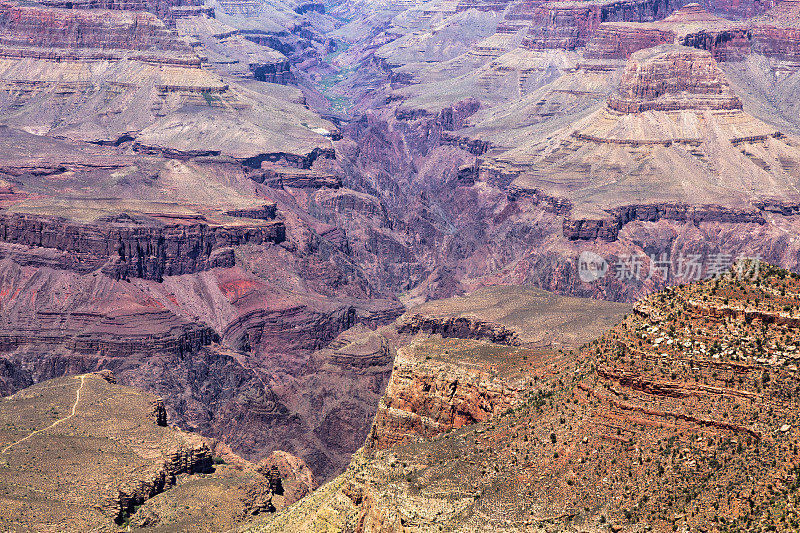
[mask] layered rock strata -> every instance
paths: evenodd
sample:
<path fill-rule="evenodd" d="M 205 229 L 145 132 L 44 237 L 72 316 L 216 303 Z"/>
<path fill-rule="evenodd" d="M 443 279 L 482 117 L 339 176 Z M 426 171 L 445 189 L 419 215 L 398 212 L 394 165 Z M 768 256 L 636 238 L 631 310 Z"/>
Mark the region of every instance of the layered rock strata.
<path fill-rule="evenodd" d="M 613 241 L 617 239 L 620 231 L 625 225 L 633 221 L 649 221 L 670 220 L 698 224 L 702 222 L 710 222 L 756 224 L 765 224 L 766 220 L 761 212 L 756 208 L 733 209 L 729 207 L 714 205 L 693 206 L 686 204 L 654 204 L 650 205 L 634 205 L 611 209 L 609 219 L 592 220 L 588 219 L 574 219 L 566 218 L 563 223 L 563 235 L 570 240 L 585 240 L 602 239 L 608 241 Z"/>
<path fill-rule="evenodd" d="M 174 20 L 188 14 L 193 15 L 213 15 L 213 10 L 203 6 L 203 3 L 198 0 L 41 0 L 41 4 L 52 7 L 70 9 L 125 11 L 145 11 L 151 13 L 164 20 L 169 24 L 174 24 Z"/>
<path fill-rule="evenodd" d="M 663 45 L 633 53 L 622 75 L 617 89 L 608 97 L 606 107 L 588 116 L 576 126 L 562 129 L 554 140 L 516 148 L 504 155 L 517 166 L 518 177 L 508 186 L 513 198 L 537 203 L 549 211 L 562 215 L 561 234 L 569 240 L 616 240 L 621 230 L 632 222 L 673 221 L 697 226 L 703 224 L 745 224 L 765 227 L 773 213 L 789 213 L 797 198 L 792 187 L 795 160 L 800 156 L 793 138 L 743 112 L 741 99 L 734 93 L 710 52 L 676 45 Z M 599 172 L 602 166 L 605 182 L 589 194 L 594 200 L 581 196 L 584 186 L 574 173 Z M 719 189 L 720 168 L 724 168 L 725 191 Z M 681 177 L 691 171 L 691 183 Z M 758 196 L 751 195 L 757 181 Z M 640 194 L 645 189 L 659 193 Z M 648 195 L 653 201 L 642 202 Z M 783 196 L 779 203 L 771 200 Z"/>
<path fill-rule="evenodd" d="M 587 43 L 585 57 L 595 59 L 626 59 L 639 50 L 650 48 L 663 44 L 671 44 L 675 43 L 710 51 L 717 61 L 727 61 L 740 60 L 750 53 L 750 41 L 747 25 L 740 23 L 735 23 L 711 14 L 697 4 L 692 3 L 683 7 L 661 21 L 648 23 L 615 22 L 601 24 L 592 39 Z"/>
<path fill-rule="evenodd" d="M 633 55 L 621 79 L 618 90 L 608 99 L 608 108 L 621 113 L 640 113 L 646 111 L 675 111 L 684 109 L 737 110 L 742 109 L 742 102 L 729 88 L 714 59 L 709 53 L 696 51 L 686 48 L 674 48 L 657 47 L 650 50 L 642 50 Z"/>
<path fill-rule="evenodd" d="M 400 321 L 397 327 L 399 332 L 412 334 L 423 333 L 431 335 L 439 335 L 444 338 L 453 338 L 483 340 L 494 343 L 514 346 L 520 344 L 517 333 L 500 324 L 488 322 L 472 317 L 435 317 L 413 314 Z"/>
<path fill-rule="evenodd" d="M 534 26 L 525 41 L 525 45 L 534 49 L 545 49 L 554 48 L 570 50 L 586 45 L 602 22 L 622 21 L 645 22 L 662 19 L 684 4 L 680 1 L 664 0 L 606 0 L 587 2 L 546 2 L 537 7 L 534 17 Z"/>
<path fill-rule="evenodd" d="M 62 49 L 88 48 L 122 50 L 155 51 L 191 54 L 191 49 L 183 42 L 178 39 L 174 31 L 169 31 L 156 16 L 146 12 L 131 12 L 98 10 L 58 9 L 19 5 L 11 2 L 0 3 L 0 41 L 6 49 L 17 47 L 31 47 L 43 49 Z"/>
<path fill-rule="evenodd" d="M 431 437 L 465 425 L 484 421 L 513 406 L 518 398 L 521 388 L 519 379 L 498 376 L 492 367 L 471 366 L 466 360 L 446 361 L 431 358 L 441 349 L 447 358 L 449 348 L 457 352 L 484 349 L 477 343 L 462 340 L 452 341 L 440 343 L 436 341 L 426 341 L 420 347 L 413 344 L 398 350 L 387 389 L 379 404 L 373 425 L 366 442 L 367 449 L 385 449 L 402 442 L 410 436 Z M 503 356 L 517 358 L 512 349 L 499 349 Z M 486 347 L 489 352 L 496 348 Z"/>
<path fill-rule="evenodd" d="M 100 224 L 82 224 L 56 218 L 22 214 L 0 214 L 0 240 L 4 243 L 69 252 L 63 258 L 75 264 L 63 264 L 61 268 L 75 268 L 80 271 L 100 269 L 115 278 L 139 278 L 159 280 L 166 276 L 197 272 L 211 268 L 233 266 L 234 258 L 230 245 L 280 243 L 285 239 L 285 228 L 282 222 L 276 221 L 257 226 L 216 227 L 202 224 L 168 225 L 159 226 L 123 216 Z M 16 248 L 6 246 L 3 253 L 6 257 L 15 256 Z"/>
<path fill-rule="evenodd" d="M 750 20 L 750 35 L 754 52 L 765 56 L 794 61 L 800 59 L 800 2 L 793 0 L 781 0 L 774 8 L 761 16 Z"/>
<path fill-rule="evenodd" d="M 258 523 L 246 531 L 266 533 L 284 530 L 302 523 L 309 532 L 355 523 L 364 532 L 445 527 L 454 531 L 515 531 L 527 528 L 635 531 L 645 522 L 652 531 L 700 530 L 715 522 L 744 530 L 766 527 L 773 530 L 787 529 L 785 513 L 798 498 L 798 471 L 794 462 L 798 423 L 796 391 L 798 376 L 798 276 L 764 264 L 742 263 L 723 277 L 658 293 L 635 305 L 635 312 L 577 354 L 566 355 L 552 375 L 528 384 L 520 402 L 512 409 L 478 423 L 429 438 L 408 439 L 385 450 L 364 449 L 355 456 L 349 470 L 275 521 Z M 430 396 L 436 398 L 439 391 L 432 386 Z"/>

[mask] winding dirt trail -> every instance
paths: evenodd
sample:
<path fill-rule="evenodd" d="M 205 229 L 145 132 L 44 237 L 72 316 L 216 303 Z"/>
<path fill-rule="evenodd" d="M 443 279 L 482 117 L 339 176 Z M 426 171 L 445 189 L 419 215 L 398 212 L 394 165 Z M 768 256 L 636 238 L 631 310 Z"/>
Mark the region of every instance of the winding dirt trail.
<path fill-rule="evenodd" d="M 85 382 L 85 375 L 80 375 L 81 384 L 76 393 L 76 399 L 72 407 L 71 414 L 54 422 L 54 423 L 47 427 L 39 430 L 34 431 L 25 437 L 9 445 L 0 452 L 0 455 L 5 453 L 15 446 L 29 439 L 35 435 L 51 429 L 61 423 L 74 417 L 76 413 L 76 409 L 80 399 L 82 390 Z"/>

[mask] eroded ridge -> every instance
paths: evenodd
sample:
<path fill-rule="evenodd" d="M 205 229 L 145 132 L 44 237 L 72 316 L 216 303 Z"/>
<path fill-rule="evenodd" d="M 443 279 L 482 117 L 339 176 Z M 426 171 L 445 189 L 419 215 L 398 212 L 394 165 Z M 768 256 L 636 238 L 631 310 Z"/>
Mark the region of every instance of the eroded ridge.
<path fill-rule="evenodd" d="M 583 530 L 640 531 L 647 524 L 652 531 L 701 530 L 713 523 L 719 531 L 792 530 L 798 526 L 794 509 L 800 499 L 798 459 L 798 350 L 800 339 L 800 276 L 768 265 L 742 261 L 726 275 L 660 292 L 639 302 L 624 320 L 578 352 L 550 353 L 554 365 L 533 363 L 509 407 L 462 425 L 436 428 L 434 416 L 448 413 L 448 405 L 435 378 L 425 388 L 425 368 L 446 369 L 456 351 L 476 350 L 472 340 L 457 348 L 451 338 L 444 345 L 417 344 L 416 379 L 399 367 L 376 420 L 384 420 L 389 401 L 403 407 L 409 427 L 417 422 L 420 436 L 365 447 L 355 458 L 347 472 L 272 523 L 252 531 L 280 531 L 299 523 L 308 531 L 323 531 L 332 524 L 358 523 L 364 532 L 444 527 L 451 531 Z M 505 347 L 503 361 L 522 370 L 533 357 L 507 357 L 511 348 Z M 456 392 L 453 405 L 464 405 L 463 394 Z M 388 435 L 386 424 L 372 434 Z M 401 367 L 412 361 L 405 353 Z M 473 395 L 487 404 L 488 396 Z"/>

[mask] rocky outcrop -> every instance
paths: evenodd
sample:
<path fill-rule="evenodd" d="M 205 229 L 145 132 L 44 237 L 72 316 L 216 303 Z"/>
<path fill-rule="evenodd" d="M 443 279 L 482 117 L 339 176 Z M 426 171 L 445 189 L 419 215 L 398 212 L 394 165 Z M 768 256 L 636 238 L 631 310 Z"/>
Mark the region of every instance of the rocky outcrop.
<path fill-rule="evenodd" d="M 107 313 L 88 311 L 37 311 L 29 321 L 21 317 L 12 322 L 3 321 L 0 333 L 0 352 L 12 352 L 18 348 L 33 345 L 43 348 L 59 346 L 77 354 L 90 354 L 105 357 L 128 357 L 132 355 L 150 352 L 183 356 L 219 340 L 217 333 L 207 326 L 182 320 L 169 311 L 140 311 L 134 310 Z"/>
<path fill-rule="evenodd" d="M 326 187 L 335 189 L 341 187 L 341 178 L 332 172 L 327 172 L 323 170 L 285 167 L 269 165 L 262 165 L 262 169 L 251 171 L 248 175 L 251 179 L 268 187 L 277 188 L 290 187 L 316 189 Z"/>
<path fill-rule="evenodd" d="M 740 60 L 750 53 L 750 45 L 747 26 L 741 23 L 735 23 L 711 14 L 695 3 L 684 6 L 662 21 L 648 23 L 618 22 L 601 24 L 593 37 L 586 47 L 585 57 L 596 59 L 627 59 L 635 52 L 660 45 L 676 43 L 709 51 L 717 61 L 729 61 Z"/>
<path fill-rule="evenodd" d="M 29 5 L 21 5 L 15 2 L 2 2 L 0 6 L 0 57 L 21 60 L 70 61 L 119 61 L 124 59 L 158 65 L 166 65 L 196 68 L 201 66 L 200 60 L 190 46 L 182 40 L 155 15 L 144 11 L 113 11 L 94 9 L 73 9 L 72 2 L 55 8 Z"/>
<path fill-rule="evenodd" d="M 500 324 L 488 322 L 470 317 L 436 317 L 415 314 L 401 320 L 397 327 L 400 333 L 416 334 L 421 332 L 432 335 L 439 335 L 444 338 L 453 338 L 483 340 L 494 343 L 515 346 L 520 344 L 517 333 Z"/>
<path fill-rule="evenodd" d="M 276 221 L 256 226 L 214 226 L 198 223 L 162 225 L 125 216 L 89 224 L 76 223 L 60 218 L 21 214 L 0 214 L 0 242 L 31 247 L 51 249 L 69 253 L 61 257 L 66 263 L 60 267 L 84 272 L 98 269 L 115 278 L 141 278 L 160 281 L 164 276 L 185 274 L 217 267 L 228 267 L 234 264 L 233 251 L 228 247 L 243 244 L 256 244 L 279 243 L 285 240 L 284 222 Z M 0 252 L 4 257 L 17 256 L 15 247 L 3 247 Z"/>
<path fill-rule="evenodd" d="M 602 2 L 546 2 L 537 7 L 534 16 L 534 26 L 523 44 L 532 49 L 546 49 L 553 48 L 570 50 L 586 45 L 602 23 L 623 21 L 644 22 L 662 19 L 684 4 L 681 0 L 606 0 Z"/>
<path fill-rule="evenodd" d="M 23 368 L 19 363 L 5 359 L 0 359 L 0 396 L 7 396 L 17 391 L 30 386 L 35 383 L 30 373 Z"/>
<path fill-rule="evenodd" d="M 156 398 L 152 403 L 153 406 L 152 417 L 158 426 L 167 427 L 167 413 L 161 398 Z M 110 372 L 109 370 L 104 372 Z"/>
<path fill-rule="evenodd" d="M 318 484 L 311 470 L 303 460 L 284 451 L 275 451 L 258 463 L 258 471 L 268 479 L 272 493 L 284 496 L 284 504 L 288 506 L 303 498 L 317 488 Z"/>
<path fill-rule="evenodd" d="M 672 111 L 684 109 L 734 110 L 742 108 L 742 102 L 729 88 L 727 81 L 710 52 L 682 47 L 664 45 L 652 49 L 642 50 L 632 55 L 623 74 L 617 91 L 609 97 L 608 104 L 609 108 L 620 113 L 639 113 L 650 110 L 661 111 Z"/>
<path fill-rule="evenodd" d="M 274 220 L 277 215 L 277 205 L 274 203 L 269 203 L 257 208 L 239 209 L 226 212 L 227 215 L 237 217 L 267 220 Z"/>
<path fill-rule="evenodd" d="M 284 61 L 265 63 L 251 63 L 249 67 L 254 79 L 261 81 L 285 85 L 295 82 L 294 74 L 291 72 L 290 61 Z"/>
<path fill-rule="evenodd" d="M 521 199 L 525 199 L 536 205 L 541 205 L 546 211 L 567 216 L 571 211 L 572 207 L 572 202 L 566 198 L 552 196 L 537 188 L 528 188 L 512 184 L 507 187 L 507 196 L 510 201 L 516 201 Z"/>
<path fill-rule="evenodd" d="M 42 4 L 53 7 L 69 9 L 87 10 L 136 11 L 145 11 L 151 13 L 164 20 L 169 24 L 174 24 L 174 19 L 182 16 L 193 15 L 213 15 L 213 9 L 204 8 L 202 1 L 198 0 L 42 0 Z"/>
<path fill-rule="evenodd" d="M 318 2 L 310 2 L 306 3 L 301 3 L 296 9 L 295 7 L 295 12 L 301 15 L 310 12 L 316 12 L 324 14 L 326 11 L 325 4 Z"/>
<path fill-rule="evenodd" d="M 480 102 L 474 98 L 468 98 L 443 109 L 435 114 L 423 109 L 413 109 L 397 108 L 395 111 L 395 119 L 402 121 L 410 121 L 422 119 L 432 120 L 442 131 L 453 131 L 464 127 L 466 120 L 480 109 Z"/>
<path fill-rule="evenodd" d="M 750 34 L 753 52 L 770 57 L 788 60 L 800 60 L 800 3 L 796 0 L 781 0 L 774 8 L 763 15 L 750 21 Z"/>
<path fill-rule="evenodd" d="M 687 46 L 707 50 L 711 53 L 717 61 L 738 61 L 743 59 L 751 50 L 748 30 L 744 27 L 740 27 L 722 30 L 708 30 L 704 29 L 693 33 L 686 34 L 678 43 Z"/>
<path fill-rule="evenodd" d="M 600 25 L 591 41 L 586 46 L 585 57 L 595 59 L 625 59 L 635 52 L 663 44 L 673 43 L 676 37 L 675 33 L 670 29 L 654 27 L 638 27 L 634 24 L 616 23 L 605 23 Z"/>
<path fill-rule="evenodd" d="M 165 491 L 175 484 L 178 476 L 209 473 L 213 471 L 211 451 L 206 443 L 199 436 L 187 435 L 186 441 L 177 447 L 164 452 L 165 457 L 161 465 L 155 465 L 145 472 L 139 472 L 138 479 L 126 480 L 118 489 L 118 494 L 107 504 L 115 515 L 115 523 L 120 524 L 124 523 L 137 508 L 147 500 Z"/>
<path fill-rule="evenodd" d="M 379 404 L 373 425 L 365 445 L 367 449 L 386 449 L 401 443 L 411 436 L 416 435 L 429 438 L 455 428 L 487 420 L 514 405 L 520 392 L 519 384 L 500 377 L 490 369 L 477 369 L 468 363 L 456 360 L 451 362 L 424 356 L 417 353 L 413 344 L 398 349 L 389 383 L 385 393 Z"/>
<path fill-rule="evenodd" d="M 621 228 L 632 221 L 645 221 L 672 220 L 697 224 L 703 222 L 746 223 L 765 224 L 766 220 L 758 209 L 736 209 L 728 207 L 711 205 L 701 206 L 694 206 L 686 204 L 652 204 L 650 205 L 632 205 L 611 210 L 609 219 L 577 219 L 565 218 L 563 224 L 563 235 L 570 240 L 587 240 L 600 239 L 608 241 L 616 240 Z"/>

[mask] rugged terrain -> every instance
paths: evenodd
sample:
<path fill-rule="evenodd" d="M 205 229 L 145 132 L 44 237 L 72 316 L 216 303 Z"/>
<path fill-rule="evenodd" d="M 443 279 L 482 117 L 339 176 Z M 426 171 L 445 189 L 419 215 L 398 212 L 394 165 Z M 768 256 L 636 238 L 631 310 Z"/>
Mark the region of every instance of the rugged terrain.
<path fill-rule="evenodd" d="M 406 429 L 430 436 L 445 428 L 487 420 L 516 400 L 525 383 L 477 362 L 473 379 L 492 384 L 487 404 L 475 409 L 470 391 L 455 390 L 468 406 L 447 410 L 439 396 L 405 398 L 391 376 L 421 369 L 432 387 L 443 363 L 442 384 L 451 384 L 460 363 L 484 356 L 486 341 L 513 360 L 526 357 L 539 380 L 570 380 L 549 367 L 569 366 L 560 353 L 604 332 L 620 308 L 598 302 L 600 320 L 541 290 L 629 303 L 669 285 L 691 282 L 723 272 L 739 256 L 759 257 L 797 271 L 800 160 L 796 1 L 596 1 L 322 2 L 225 0 L 211 7 L 192 2 L 3 2 L 0 15 L 0 392 L 5 396 L 47 379 L 113 369 L 119 382 L 161 396 L 172 423 L 220 441 L 254 464 L 281 450 L 304 460 L 317 480 L 326 481 L 340 474 L 369 435 L 378 447 L 403 441 Z M 547 333 L 591 319 L 593 326 L 577 335 Z M 370 429 L 382 396 L 378 421 L 399 434 L 383 436 Z M 550 306 L 559 312 L 534 316 L 521 309 Z M 433 357 L 454 343 L 459 359 Z M 585 258 L 600 269 L 586 277 Z"/>
<path fill-rule="evenodd" d="M 300 89 L 278 84 L 291 82 L 286 57 L 207 16 L 182 10 L 179 17 L 100 6 L 7 5 L 0 21 L 5 48 L 0 139 L 2 209 L 0 213 L 2 394 L 10 394 L 45 378 L 113 368 L 120 383 L 138 386 L 164 397 L 166 409 L 176 424 L 228 442 L 254 462 L 281 448 L 305 457 L 322 478 L 342 467 L 359 444 L 337 440 L 352 427 L 345 417 L 320 420 L 329 436 L 322 440 L 295 407 L 298 384 L 315 371 L 305 366 L 314 352 L 357 323 L 373 327 L 390 322 L 404 310 L 391 292 L 374 284 L 348 256 L 351 248 L 344 232 L 327 213 L 310 214 L 308 194 L 332 196 L 332 205 L 359 195 L 341 187 L 341 172 L 332 143 L 338 128 L 307 107 Z M 344 370 L 341 384 L 361 378 Z M 356 424 L 366 430 L 369 416 Z M 227 59 L 211 60 L 225 51 Z"/>
<path fill-rule="evenodd" d="M 558 353 L 559 363 L 550 367 L 529 354 L 527 361 L 496 345 L 477 356 L 470 341 L 436 346 L 432 357 L 415 358 L 420 369 L 437 364 L 443 369 L 462 353 L 462 371 L 468 372 L 497 353 L 496 369 L 505 364 L 520 370 L 532 365 L 515 403 L 502 405 L 502 412 L 432 438 L 414 439 L 380 452 L 367 447 L 356 455 L 347 472 L 308 498 L 251 531 L 279 531 L 299 526 L 312 531 L 335 527 L 360 531 L 436 531 L 440 526 L 455 531 L 573 530 L 578 531 L 712 530 L 723 531 L 791 530 L 797 527 L 796 411 L 794 392 L 798 276 L 763 264 L 756 273 L 751 263 L 741 263 L 744 276 L 733 275 L 666 290 L 635 304 L 633 313 L 599 339 L 586 344 L 579 352 Z M 414 393 L 409 383 L 403 392 Z"/>
<path fill-rule="evenodd" d="M 1 411 L 0 463 L 3 473 L 1 485 L 3 512 L 0 520 L 5 531 L 79 530 L 117 531 L 131 524 L 149 530 L 214 531 L 263 512 L 272 511 L 296 500 L 295 493 L 301 478 L 271 468 L 268 464 L 261 468 L 227 452 L 228 464 L 223 458 L 211 456 L 213 444 L 196 435 L 168 426 L 166 413 L 161 399 L 134 389 L 115 385 L 113 374 L 106 372 L 99 374 L 85 374 L 46 381 L 3 399 Z M 194 494 L 198 500 L 191 501 L 186 494 Z"/>

